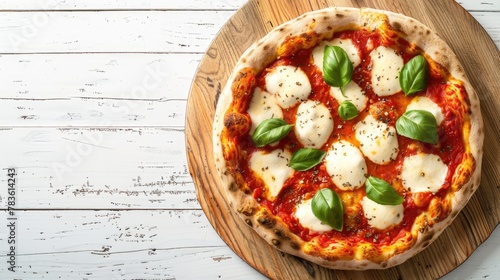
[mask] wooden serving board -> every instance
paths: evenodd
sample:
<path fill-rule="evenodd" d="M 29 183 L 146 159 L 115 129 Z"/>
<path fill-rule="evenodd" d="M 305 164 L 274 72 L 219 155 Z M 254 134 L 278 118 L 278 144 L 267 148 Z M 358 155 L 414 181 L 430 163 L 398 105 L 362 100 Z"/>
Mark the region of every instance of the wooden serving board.
<path fill-rule="evenodd" d="M 391 1 L 373 0 L 250 0 L 223 27 L 203 57 L 191 88 L 187 107 L 186 136 L 189 169 L 196 185 L 198 199 L 207 217 L 222 239 L 242 258 L 253 267 L 268 277 L 274 279 L 430 279 L 441 277 L 465 261 L 480 244 L 489 236 L 500 221 L 500 134 L 500 124 L 498 116 L 500 105 L 500 59 L 499 50 L 478 22 L 465 10 L 454 1 L 402 0 Z M 330 6 L 369 7 L 402 13 L 415 18 L 439 33 L 457 54 L 480 98 L 485 127 L 484 155 L 481 186 L 461 213 L 447 230 L 428 248 L 402 265 L 382 271 L 357 272 L 326 269 L 295 257 L 281 253 L 268 244 L 236 216 L 225 200 L 212 157 L 212 123 L 217 99 L 239 57 L 248 47 L 275 27 L 306 12 Z"/>

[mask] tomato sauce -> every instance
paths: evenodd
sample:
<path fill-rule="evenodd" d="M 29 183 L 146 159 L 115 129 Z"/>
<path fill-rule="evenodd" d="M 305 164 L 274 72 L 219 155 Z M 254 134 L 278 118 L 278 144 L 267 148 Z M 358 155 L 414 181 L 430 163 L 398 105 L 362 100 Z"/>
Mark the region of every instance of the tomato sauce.
<path fill-rule="evenodd" d="M 463 110 L 448 102 L 450 94 L 456 94 L 457 90 L 450 89 L 448 72 L 436 63 L 432 63 L 427 89 L 415 95 L 425 96 L 437 103 L 442 109 L 445 119 L 439 127 L 439 143 L 435 145 L 420 142 L 398 135 L 399 152 L 395 160 L 386 165 L 377 165 L 366 158 L 368 174 L 381 178 L 391 183 L 404 198 L 404 217 L 402 223 L 386 230 L 378 230 L 370 227 L 359 206 L 359 213 L 354 213 L 355 226 L 345 227 L 342 233 L 334 230 L 324 233 L 313 232 L 302 226 L 294 215 L 296 205 L 304 198 L 311 198 L 317 190 L 327 187 L 339 193 L 345 192 L 334 185 L 323 163 L 305 172 L 295 172 L 293 176 L 287 180 L 281 192 L 273 202 L 266 199 L 262 183 L 253 176 L 248 164 L 248 157 L 243 156 L 239 165 L 242 175 L 254 198 L 286 223 L 292 231 L 306 241 L 318 236 L 322 246 L 327 246 L 338 240 L 345 240 L 354 244 L 362 240 L 381 245 L 387 245 L 410 230 L 416 217 L 427 209 L 431 199 L 444 199 L 450 188 L 451 177 L 464 155 L 464 146 L 461 131 L 465 121 Z M 265 75 L 271 69 L 279 65 L 291 65 L 300 67 L 308 76 L 313 90 L 308 99 L 321 101 L 330 111 L 334 122 L 334 130 L 329 140 L 322 148 L 325 152 L 334 141 L 346 140 L 359 147 L 359 143 L 354 135 L 354 125 L 370 113 L 368 108 L 376 106 L 385 112 L 378 117 L 391 126 L 395 126 L 396 119 L 405 112 L 407 106 L 414 96 L 407 97 L 401 92 L 385 97 L 379 97 L 371 90 L 370 77 L 371 62 L 369 52 L 380 45 L 387 43 L 401 54 L 405 63 L 422 51 L 413 45 L 401 39 L 396 40 L 391 37 L 382 39 L 380 33 L 363 30 L 343 31 L 333 36 L 344 39 L 350 38 L 358 48 L 361 58 L 361 63 L 354 70 L 352 78 L 364 91 L 368 99 L 367 107 L 354 120 L 344 121 L 337 115 L 338 101 L 330 95 L 330 87 L 324 82 L 322 74 L 312 61 L 311 49 L 301 50 L 290 56 L 279 58 L 256 76 L 256 86 L 265 89 Z M 412 194 L 404 189 L 400 180 L 402 162 L 405 158 L 419 151 L 438 155 L 448 167 L 448 174 L 444 185 L 436 194 L 428 193 Z M 270 151 L 278 148 L 286 148 L 293 152 L 303 147 L 291 131 L 276 147 L 255 147 L 249 135 L 243 136 L 235 141 L 246 156 L 258 150 Z M 295 123 L 297 106 L 283 110 L 285 120 L 289 123 Z M 458 90 L 462 97 L 466 99 L 465 89 L 458 84 Z M 445 211 L 436 220 L 443 220 L 449 213 Z M 352 192 L 359 192 L 364 195 L 365 189 L 362 187 Z M 353 205 L 344 205 L 344 209 L 348 207 Z M 414 202 L 418 198 L 418 204 Z"/>

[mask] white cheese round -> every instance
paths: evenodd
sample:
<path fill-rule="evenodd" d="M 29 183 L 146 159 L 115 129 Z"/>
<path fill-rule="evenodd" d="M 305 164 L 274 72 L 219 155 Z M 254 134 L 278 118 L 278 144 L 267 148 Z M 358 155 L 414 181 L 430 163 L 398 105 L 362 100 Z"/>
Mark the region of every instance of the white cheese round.
<path fill-rule="evenodd" d="M 382 205 L 375 202 L 365 196 L 361 202 L 363 209 L 364 215 L 367 219 L 369 225 L 377 229 L 382 230 L 387 228 L 393 225 L 399 224 L 403 219 L 404 213 L 404 209 L 403 204 L 395 205 Z"/>
<path fill-rule="evenodd" d="M 318 101 L 309 100 L 301 103 L 298 107 L 294 129 L 295 134 L 298 139 L 305 147 L 318 148 L 322 147 L 329 138 L 333 130 L 334 125 L 332 117 L 327 107 Z"/>
<path fill-rule="evenodd" d="M 432 101 L 430 98 L 421 96 L 415 96 L 407 107 L 406 111 L 415 110 L 424 110 L 429 112 L 435 116 L 438 127 L 440 125 L 444 118 L 444 116 L 442 112 L 442 110 L 439 106 L 439 105 Z"/>
<path fill-rule="evenodd" d="M 365 183 L 367 171 L 367 166 L 364 158 L 361 152 L 352 144 L 349 141 L 340 141 L 336 142 L 331 146 L 326 155 L 324 161 L 326 169 L 332 180 L 336 186 L 343 190 L 353 190 L 360 187 Z"/>
<path fill-rule="evenodd" d="M 274 118 L 283 118 L 283 113 L 281 108 L 277 105 L 274 97 L 269 93 L 262 90 L 259 86 L 253 91 L 253 96 L 249 105 L 249 109 L 247 111 L 250 117 L 252 124 L 249 134 L 252 135 L 258 125 L 263 121 L 267 119 Z"/>
<path fill-rule="evenodd" d="M 351 39 L 344 39 L 336 38 L 330 41 L 324 41 L 317 46 L 313 49 L 312 53 L 314 64 L 318 67 L 321 72 L 323 72 L 323 68 L 324 50 L 326 46 L 338 46 L 344 49 L 353 65 L 353 67 L 359 66 L 361 59 L 359 55 L 358 48 L 353 44 Z"/>
<path fill-rule="evenodd" d="M 403 58 L 391 48 L 379 46 L 370 53 L 372 65 L 371 76 L 371 83 L 374 93 L 380 96 L 388 96 L 401 91 L 401 87 L 399 83 L 399 74 L 404 65 Z"/>
<path fill-rule="evenodd" d="M 343 101 L 348 100 L 354 104 L 358 112 L 364 110 L 366 106 L 368 98 L 366 97 L 365 93 L 358 84 L 351 80 L 344 88 L 345 97 L 342 93 L 339 87 L 330 87 L 330 93 L 338 102 L 340 105 Z"/>
<path fill-rule="evenodd" d="M 377 164 L 387 164 L 392 160 L 396 159 L 398 152 L 398 142 L 395 128 L 375 119 L 372 115 L 368 115 L 365 119 L 355 124 L 356 138 L 360 143 L 360 148 L 364 155 Z"/>
<path fill-rule="evenodd" d="M 324 232 L 331 231 L 333 228 L 326 224 L 325 224 L 316 217 L 312 211 L 312 207 L 311 205 L 312 199 L 307 199 L 309 200 L 304 200 L 296 206 L 296 210 L 295 215 L 299 222 L 302 226 L 316 232 Z"/>
<path fill-rule="evenodd" d="M 257 151 L 252 154 L 250 160 L 250 167 L 258 178 L 262 179 L 266 186 L 267 191 L 265 195 L 269 200 L 273 201 L 280 192 L 287 179 L 293 175 L 294 169 L 288 166 L 292 154 L 287 150 L 276 149 L 269 153 L 262 151 Z"/>
<path fill-rule="evenodd" d="M 444 164 L 439 156 L 432 154 L 420 153 L 406 158 L 403 163 L 401 177 L 403 186 L 409 191 L 414 192 L 429 192 L 436 193 L 441 188 L 445 181 L 448 171 L 448 167 Z"/>
<path fill-rule="evenodd" d="M 306 100 L 311 92 L 311 84 L 306 74 L 301 68 L 293 66 L 277 66 L 268 73 L 265 78 L 267 91 L 272 94 L 274 94 L 278 104 L 283 108 L 288 108 L 293 106 L 299 102 Z"/>

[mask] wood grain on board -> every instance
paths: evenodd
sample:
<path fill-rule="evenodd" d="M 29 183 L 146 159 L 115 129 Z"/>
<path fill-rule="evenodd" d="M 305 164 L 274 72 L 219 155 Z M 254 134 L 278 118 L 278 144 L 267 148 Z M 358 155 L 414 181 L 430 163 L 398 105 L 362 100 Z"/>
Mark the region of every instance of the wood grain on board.
<path fill-rule="evenodd" d="M 238 11 L 223 27 L 202 59 L 193 83 L 187 105 L 186 137 L 189 168 L 197 189 L 198 199 L 209 220 L 219 235 L 237 254 L 258 271 L 273 279 L 425 279 L 438 278 L 452 270 L 467 259 L 472 253 L 491 233 L 500 221 L 500 145 L 498 141 L 500 134 L 500 124 L 497 119 L 497 110 L 500 106 L 500 69 L 500 55 L 497 47 L 478 22 L 454 1 L 435 1 L 417 0 L 407 1 L 329 0 L 291 1 L 281 0 L 263 1 L 251 0 Z M 458 56 L 480 98 L 486 133 L 481 186 L 462 212 L 447 230 L 427 249 L 403 264 L 386 270 L 365 272 L 329 270 L 278 251 L 264 241 L 249 227 L 235 215 L 225 199 L 212 158 L 212 122 L 217 99 L 236 61 L 246 48 L 280 24 L 305 12 L 329 6 L 368 7 L 402 13 L 415 18 L 439 33 Z"/>

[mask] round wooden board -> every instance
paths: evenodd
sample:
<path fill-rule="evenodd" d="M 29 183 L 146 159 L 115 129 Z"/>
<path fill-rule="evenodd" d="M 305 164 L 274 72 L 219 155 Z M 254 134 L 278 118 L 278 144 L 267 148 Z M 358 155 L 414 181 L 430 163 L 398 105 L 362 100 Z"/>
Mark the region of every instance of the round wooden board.
<path fill-rule="evenodd" d="M 441 1 L 415 0 L 378 1 L 368 0 L 296 0 L 249 0 L 224 26 L 216 37 L 203 58 L 193 82 L 187 105 L 186 134 L 187 153 L 190 172 L 196 186 L 198 199 L 207 217 L 221 238 L 242 258 L 253 267 L 268 277 L 275 279 L 433 279 L 441 277 L 465 261 L 480 244 L 489 236 L 500 221 L 500 123 L 496 112 L 500 105 L 500 57 L 498 48 L 477 21 L 453 0 Z M 306 12 L 330 6 L 369 7 L 402 13 L 415 18 L 439 33 L 457 54 L 480 98 L 486 133 L 484 151 L 481 186 L 461 213 L 447 230 L 428 248 L 402 265 L 385 270 L 367 272 L 330 270 L 289 255 L 281 253 L 261 239 L 255 232 L 236 216 L 226 201 L 213 161 L 212 138 L 212 123 L 217 100 L 238 58 L 248 47 L 275 27 Z"/>

